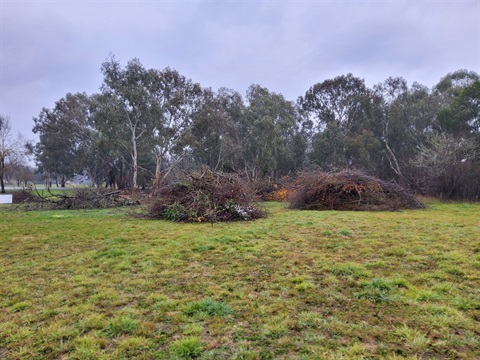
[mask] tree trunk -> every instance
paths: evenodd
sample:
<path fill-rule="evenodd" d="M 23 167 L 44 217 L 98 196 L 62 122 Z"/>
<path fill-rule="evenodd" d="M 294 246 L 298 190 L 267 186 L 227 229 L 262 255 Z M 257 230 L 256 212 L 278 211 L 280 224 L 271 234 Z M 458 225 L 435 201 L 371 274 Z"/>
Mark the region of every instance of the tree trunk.
<path fill-rule="evenodd" d="M 156 155 L 156 164 L 155 173 L 153 181 L 153 189 L 152 194 L 155 195 L 158 189 L 157 189 L 160 183 L 161 179 L 161 171 L 164 155 L 163 151 L 157 150 Z"/>
<path fill-rule="evenodd" d="M 134 132 L 132 132 L 132 148 L 133 146 L 132 153 L 132 188 L 135 189 L 137 188 L 137 184 L 138 166 L 138 158 L 137 160 L 138 155 L 137 148 L 137 144 Z"/>
<path fill-rule="evenodd" d="M 5 165 L 3 157 L 1 160 L 0 158 L 0 186 L 1 188 L 0 193 L 4 194 L 5 193 L 6 193 L 5 189 L 4 178 L 4 173 Z"/>

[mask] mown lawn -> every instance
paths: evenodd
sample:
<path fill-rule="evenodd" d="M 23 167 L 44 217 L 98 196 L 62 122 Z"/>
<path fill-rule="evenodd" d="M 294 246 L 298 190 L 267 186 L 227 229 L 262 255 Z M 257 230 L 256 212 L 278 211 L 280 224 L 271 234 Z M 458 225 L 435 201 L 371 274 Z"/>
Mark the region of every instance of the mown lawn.
<path fill-rule="evenodd" d="M 128 210 L 61 211 L 11 212 L 0 208 L 0 359 L 160 359 L 181 358 L 226 359 L 349 359 L 369 358 L 468 359 L 480 358 L 480 204 L 443 204 L 431 202 L 426 210 L 383 213 L 293 211 L 281 203 L 266 203 L 269 217 L 258 221 L 223 224 L 187 224 L 145 220 L 131 217 Z"/>

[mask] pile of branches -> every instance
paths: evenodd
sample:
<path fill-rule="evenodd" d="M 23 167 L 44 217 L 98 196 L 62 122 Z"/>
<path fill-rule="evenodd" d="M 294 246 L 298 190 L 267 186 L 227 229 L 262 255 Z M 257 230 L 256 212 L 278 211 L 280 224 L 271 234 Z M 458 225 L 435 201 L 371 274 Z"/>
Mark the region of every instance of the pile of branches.
<path fill-rule="evenodd" d="M 291 188 L 291 184 L 292 180 L 289 176 L 286 176 L 274 182 L 267 179 L 261 179 L 251 182 L 253 188 L 255 192 L 262 201 L 273 201 L 284 202 L 288 200 L 289 194 L 289 189 Z"/>
<path fill-rule="evenodd" d="M 33 197 L 30 197 L 23 202 L 23 208 L 26 210 L 67 210 L 90 209 L 96 209 L 135 205 L 139 204 L 139 201 L 122 195 L 121 190 L 113 191 L 111 189 L 93 188 L 88 187 L 65 191 L 64 193 L 54 193 L 50 190 L 43 191 L 35 190 Z"/>
<path fill-rule="evenodd" d="M 253 190 L 239 177 L 235 174 L 219 172 L 208 169 L 201 170 L 182 174 L 175 182 L 161 186 L 155 193 L 150 205 L 148 213 L 149 217 L 156 219 L 164 219 L 174 221 L 197 222 L 218 222 L 242 220 L 252 220 L 265 217 L 265 212 L 252 205 L 257 199 Z"/>
<path fill-rule="evenodd" d="M 404 209 L 419 209 L 424 207 L 413 195 L 395 183 L 381 180 L 357 170 L 345 170 L 339 172 L 327 173 L 319 171 L 305 172 L 301 173 L 293 184 L 292 195 L 290 201 L 290 207 L 295 209 L 310 210 L 341 210 L 364 211 L 394 211 Z"/>
<path fill-rule="evenodd" d="M 21 190 L 17 190 L 13 192 L 12 193 L 12 199 L 14 204 L 34 203 L 40 200 L 38 197 L 32 190 L 23 189 Z"/>

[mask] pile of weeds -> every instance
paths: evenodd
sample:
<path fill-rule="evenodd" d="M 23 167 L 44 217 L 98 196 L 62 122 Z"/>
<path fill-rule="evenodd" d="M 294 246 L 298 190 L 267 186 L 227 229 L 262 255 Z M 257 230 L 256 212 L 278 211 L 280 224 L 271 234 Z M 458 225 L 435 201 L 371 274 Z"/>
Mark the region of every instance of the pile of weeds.
<path fill-rule="evenodd" d="M 253 189 L 248 186 L 240 177 L 234 174 L 219 172 L 208 169 L 204 169 L 183 174 L 174 182 L 160 187 L 151 201 L 148 212 L 149 217 L 156 219 L 164 219 L 174 221 L 197 222 L 220 222 L 242 220 L 252 220 L 265 217 L 265 213 L 253 205 L 257 198 Z"/>
<path fill-rule="evenodd" d="M 345 170 L 338 172 L 329 173 L 318 171 L 302 172 L 294 182 L 290 205 L 292 209 L 313 210 L 343 210 L 366 211 L 394 211 L 404 209 L 419 209 L 424 207 L 410 192 L 393 182 L 387 182 L 357 170 Z"/>

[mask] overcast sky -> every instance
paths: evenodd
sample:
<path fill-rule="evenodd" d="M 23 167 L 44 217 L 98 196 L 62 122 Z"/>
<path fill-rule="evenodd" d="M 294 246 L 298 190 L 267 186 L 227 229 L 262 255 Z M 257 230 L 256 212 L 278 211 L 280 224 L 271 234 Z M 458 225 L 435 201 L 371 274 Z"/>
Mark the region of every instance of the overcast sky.
<path fill-rule="evenodd" d="M 259 84 L 292 100 L 305 93 L 313 84 L 348 73 L 364 79 L 369 87 L 391 76 L 402 76 L 411 84 L 415 81 L 432 88 L 447 73 L 462 69 L 480 72 L 480 0 L 427 1 L 421 0 L 399 1 L 324 1 L 320 0 L 234 1 L 155 1 L 38 0 L 34 1 L 0 0 L 0 114 L 9 116 L 15 132 L 19 131 L 28 138 L 36 138 L 31 132 L 33 121 L 43 107 L 52 108 L 55 102 L 70 92 L 97 93 L 102 82 L 100 65 L 111 53 L 124 65 L 133 58 L 138 58 L 146 68 L 162 69 L 168 66 L 205 87 L 217 88 L 226 87 L 239 91 L 243 96 L 251 83 Z"/>

